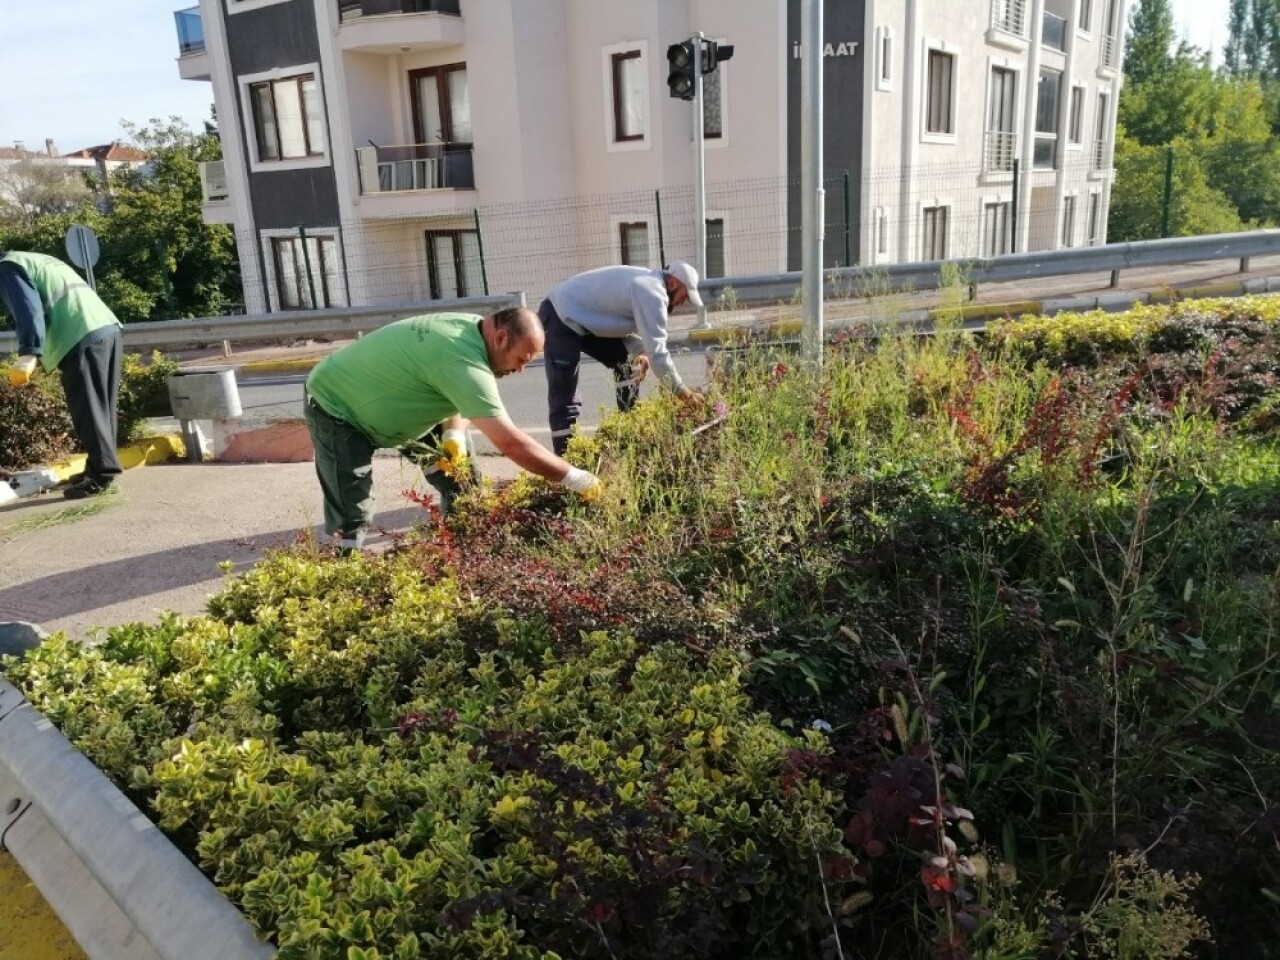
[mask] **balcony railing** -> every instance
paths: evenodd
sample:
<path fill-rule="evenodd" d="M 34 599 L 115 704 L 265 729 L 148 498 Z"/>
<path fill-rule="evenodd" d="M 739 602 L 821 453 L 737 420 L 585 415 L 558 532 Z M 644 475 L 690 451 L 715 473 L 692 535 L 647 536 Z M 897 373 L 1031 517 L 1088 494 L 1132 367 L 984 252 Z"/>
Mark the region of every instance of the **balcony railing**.
<path fill-rule="evenodd" d="M 229 199 L 229 195 L 226 178 L 224 161 L 208 161 L 199 163 L 203 200 L 204 204 L 223 202 Z"/>
<path fill-rule="evenodd" d="M 1067 28 L 1067 22 L 1065 18 L 1044 10 L 1042 17 L 1041 42 L 1044 47 L 1055 50 L 1065 52 L 1066 48 Z"/>
<path fill-rule="evenodd" d="M 1120 46 L 1118 38 L 1114 35 L 1108 34 L 1102 38 L 1100 65 L 1113 70 L 1118 68 Z"/>
<path fill-rule="evenodd" d="M 194 7 L 174 12 L 179 44 L 180 56 L 197 54 L 205 52 L 205 41 L 199 7 Z"/>
<path fill-rule="evenodd" d="M 1011 172 L 1013 168 L 1013 162 L 1016 155 L 1016 144 L 1017 134 L 1013 132 L 997 131 L 987 131 L 985 135 L 984 152 L 984 171 L 989 173 L 994 172 Z"/>
<path fill-rule="evenodd" d="M 438 13 L 456 16 L 461 16 L 460 0 L 337 0 L 340 22 L 364 16 L 373 16 L 420 13 Z"/>
<path fill-rule="evenodd" d="M 389 192 L 452 189 L 474 189 L 472 144 L 429 143 L 405 145 L 364 147 L 356 149 L 361 194 L 372 194 Z"/>
<path fill-rule="evenodd" d="M 1099 139 L 1093 142 L 1091 154 L 1091 169 L 1095 171 L 1104 171 L 1110 168 L 1110 164 L 1109 145 L 1108 141 Z"/>
<path fill-rule="evenodd" d="M 992 0 L 992 27 L 1016 36 L 1025 37 L 1026 0 Z"/>

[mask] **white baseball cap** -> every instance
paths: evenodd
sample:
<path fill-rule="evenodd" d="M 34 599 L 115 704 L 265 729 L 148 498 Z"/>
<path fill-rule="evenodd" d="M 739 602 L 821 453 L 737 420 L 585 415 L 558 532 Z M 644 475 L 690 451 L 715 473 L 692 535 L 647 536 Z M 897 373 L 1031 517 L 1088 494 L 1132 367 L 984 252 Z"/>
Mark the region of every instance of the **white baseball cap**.
<path fill-rule="evenodd" d="M 687 262 L 678 260 L 673 262 L 662 272 L 679 280 L 686 288 L 689 303 L 698 308 L 702 308 L 703 303 L 697 288 L 699 277 L 695 268 Z"/>

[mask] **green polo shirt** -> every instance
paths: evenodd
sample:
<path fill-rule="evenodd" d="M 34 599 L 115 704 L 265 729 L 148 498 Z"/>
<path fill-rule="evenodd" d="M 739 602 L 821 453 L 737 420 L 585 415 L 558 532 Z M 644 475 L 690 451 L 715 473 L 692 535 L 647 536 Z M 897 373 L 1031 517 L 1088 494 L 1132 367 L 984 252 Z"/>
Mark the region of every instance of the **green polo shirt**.
<path fill-rule="evenodd" d="M 506 415 L 479 328 L 480 317 L 462 314 L 439 314 L 412 317 L 387 325 L 338 350 L 316 366 L 307 379 L 306 391 L 326 412 L 361 429 L 380 447 L 395 447 L 424 435 L 428 430 L 455 413 L 471 419 Z"/>

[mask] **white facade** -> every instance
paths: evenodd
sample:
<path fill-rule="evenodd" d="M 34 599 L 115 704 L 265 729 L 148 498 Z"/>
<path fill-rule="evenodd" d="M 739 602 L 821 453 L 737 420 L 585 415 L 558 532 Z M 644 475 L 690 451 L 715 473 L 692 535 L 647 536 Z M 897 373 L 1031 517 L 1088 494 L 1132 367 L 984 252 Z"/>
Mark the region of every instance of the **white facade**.
<path fill-rule="evenodd" d="M 711 267 L 730 276 L 776 272 L 794 265 L 799 171 L 787 133 L 798 109 L 794 13 L 784 0 L 227 0 L 200 0 L 205 46 L 179 60 L 183 76 L 212 80 L 225 160 L 206 182 L 206 220 L 235 225 L 251 312 L 324 302 L 378 303 L 482 292 L 523 290 L 536 299 L 555 281 L 581 270 L 629 259 L 658 267 L 661 257 L 693 259 L 692 105 L 668 95 L 666 47 L 697 32 L 735 46 L 734 58 L 718 68 L 719 134 L 706 142 Z M 981 256 L 1104 240 L 1125 0 L 837 0 L 828 0 L 827 75 L 843 78 L 826 88 L 827 136 L 848 153 L 828 158 L 828 251 L 864 263 Z M 286 21 L 292 33 L 314 23 L 315 45 L 272 43 Z M 298 289 L 303 268 L 312 276 L 327 269 L 321 293 Z M 838 167 L 853 171 L 845 197 Z M 1018 160 L 1015 230 L 1013 163 Z M 280 116 L 264 128 L 263 110 Z M 232 63 L 253 63 L 236 75 Z"/>

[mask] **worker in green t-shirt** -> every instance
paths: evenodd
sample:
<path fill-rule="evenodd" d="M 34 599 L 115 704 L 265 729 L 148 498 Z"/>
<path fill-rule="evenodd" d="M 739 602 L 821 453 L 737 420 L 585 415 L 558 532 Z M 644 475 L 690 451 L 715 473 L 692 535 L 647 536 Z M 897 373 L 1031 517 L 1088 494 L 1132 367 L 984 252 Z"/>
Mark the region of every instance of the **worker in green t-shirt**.
<path fill-rule="evenodd" d="M 372 456 L 377 448 L 399 448 L 444 423 L 444 445 L 465 445 L 464 421 L 470 421 L 500 452 L 521 467 L 589 498 L 599 491 L 599 479 L 549 452 L 511 422 L 499 395 L 496 379 L 520 371 L 543 348 L 544 336 L 538 316 L 526 308 L 508 308 L 488 317 L 458 314 L 423 315 L 389 324 L 330 355 L 312 371 L 305 385 L 304 408 L 315 452 L 317 473 L 324 497 L 326 534 L 337 535 L 340 550 L 359 549 L 372 518 Z"/>

